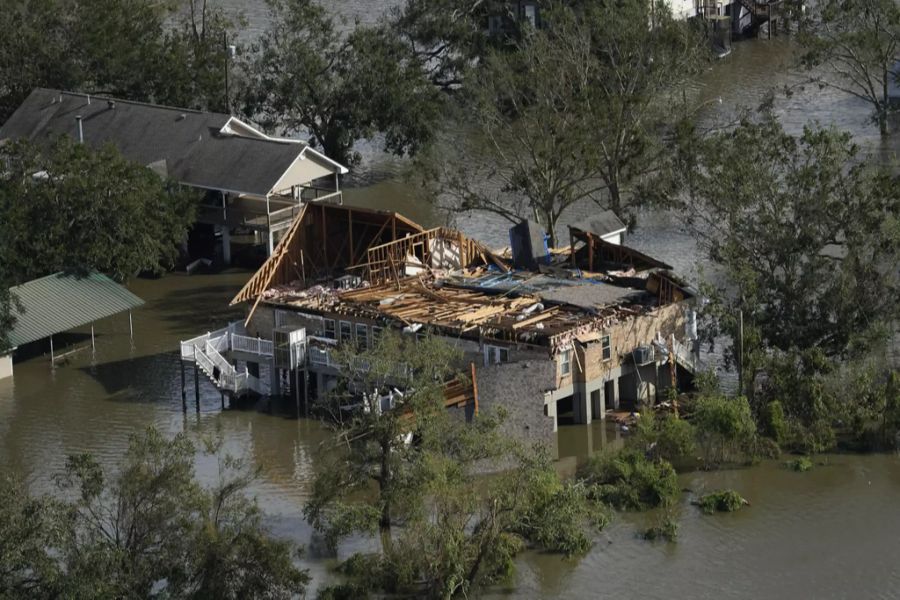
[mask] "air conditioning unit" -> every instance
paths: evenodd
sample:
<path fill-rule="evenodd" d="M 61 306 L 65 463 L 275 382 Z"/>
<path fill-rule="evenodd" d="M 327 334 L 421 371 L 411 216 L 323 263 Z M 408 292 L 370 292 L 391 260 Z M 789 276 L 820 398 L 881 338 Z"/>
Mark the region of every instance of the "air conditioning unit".
<path fill-rule="evenodd" d="M 634 362 L 637 366 L 641 366 L 649 364 L 654 361 L 654 354 L 651 346 L 639 346 L 632 351 L 632 355 Z"/>

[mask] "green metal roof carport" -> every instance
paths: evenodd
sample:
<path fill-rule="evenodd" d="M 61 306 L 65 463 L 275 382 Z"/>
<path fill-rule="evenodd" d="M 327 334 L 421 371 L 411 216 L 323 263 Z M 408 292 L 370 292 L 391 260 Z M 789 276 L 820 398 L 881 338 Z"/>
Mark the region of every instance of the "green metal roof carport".
<path fill-rule="evenodd" d="M 33 280 L 10 289 L 24 310 L 13 310 L 15 323 L 9 335 L 10 346 L 15 347 L 49 337 L 51 338 L 51 358 L 52 354 L 52 335 L 57 334 L 143 305 L 144 301 L 103 274 L 93 272 L 85 276 L 58 273 Z"/>

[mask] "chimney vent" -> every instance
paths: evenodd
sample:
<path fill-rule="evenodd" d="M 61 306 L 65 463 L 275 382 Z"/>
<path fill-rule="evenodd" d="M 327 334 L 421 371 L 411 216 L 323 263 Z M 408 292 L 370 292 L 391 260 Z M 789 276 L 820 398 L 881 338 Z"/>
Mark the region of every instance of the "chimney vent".
<path fill-rule="evenodd" d="M 75 118 L 77 122 L 78 130 L 78 139 L 79 143 L 84 143 L 83 128 L 83 119 L 82 115 L 77 115 Z"/>
<path fill-rule="evenodd" d="M 109 101 L 108 99 L 108 108 L 111 109 L 115 109 L 116 104 L 115 101 L 110 99 Z"/>

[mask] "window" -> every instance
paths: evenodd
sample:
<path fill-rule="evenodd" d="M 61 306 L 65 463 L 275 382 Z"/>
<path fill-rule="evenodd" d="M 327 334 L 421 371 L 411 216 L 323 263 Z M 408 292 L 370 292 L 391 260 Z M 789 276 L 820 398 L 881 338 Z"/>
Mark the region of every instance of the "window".
<path fill-rule="evenodd" d="M 360 348 L 369 348 L 368 331 L 368 326 L 365 324 L 356 323 L 355 327 L 356 341 Z"/>
<path fill-rule="evenodd" d="M 572 350 L 568 349 L 560 352 L 559 356 L 560 374 L 563 375 L 567 375 L 571 373 L 571 360 Z"/>
<path fill-rule="evenodd" d="M 383 328 L 378 326 L 372 326 L 372 344 L 373 346 L 378 343 L 382 335 Z"/>
<path fill-rule="evenodd" d="M 532 4 L 526 4 L 523 8 L 523 15 L 525 20 L 531 24 L 529 25 L 533 28 L 537 26 L 537 7 Z"/>
<path fill-rule="evenodd" d="M 484 362 L 485 366 L 492 364 L 504 363 L 509 361 L 509 349 L 504 347 L 485 345 L 484 348 Z"/>
<path fill-rule="evenodd" d="M 601 338 L 602 360 L 609 360 L 611 357 L 611 340 L 609 335 L 606 335 Z"/>
<path fill-rule="evenodd" d="M 352 331 L 352 324 L 347 321 L 340 321 L 340 340 L 342 343 L 352 341 L 353 336 Z"/>
<path fill-rule="evenodd" d="M 323 330 L 323 337 L 330 339 L 336 339 L 336 335 L 335 322 L 333 319 L 324 319 L 323 321 L 324 325 Z"/>

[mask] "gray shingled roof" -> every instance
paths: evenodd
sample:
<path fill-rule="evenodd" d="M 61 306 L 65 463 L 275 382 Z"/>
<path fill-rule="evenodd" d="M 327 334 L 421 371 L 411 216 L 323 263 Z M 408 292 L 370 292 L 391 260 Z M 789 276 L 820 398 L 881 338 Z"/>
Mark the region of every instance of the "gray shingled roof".
<path fill-rule="evenodd" d="M 9 335 L 10 342 L 13 347 L 22 345 L 129 310 L 144 304 L 143 300 L 102 274 L 92 273 L 85 277 L 79 277 L 57 273 L 10 288 L 25 312 L 14 310 L 15 324 Z"/>
<path fill-rule="evenodd" d="M 251 138 L 218 133 L 231 117 L 225 114 L 209 113 L 117 100 L 112 108 L 107 98 L 37 88 L 31 94 L 0 129 L 0 139 L 23 138 L 36 142 L 48 142 L 64 134 L 78 139 L 77 116 L 81 116 L 84 142 L 96 148 L 111 142 L 125 158 L 144 166 L 153 166 L 154 170 L 186 185 L 262 196 L 268 193 L 306 146 L 302 143 Z"/>
<path fill-rule="evenodd" d="M 619 232 L 627 227 L 612 210 L 605 210 L 590 218 L 584 230 L 596 234 L 601 237 L 615 232 Z"/>

